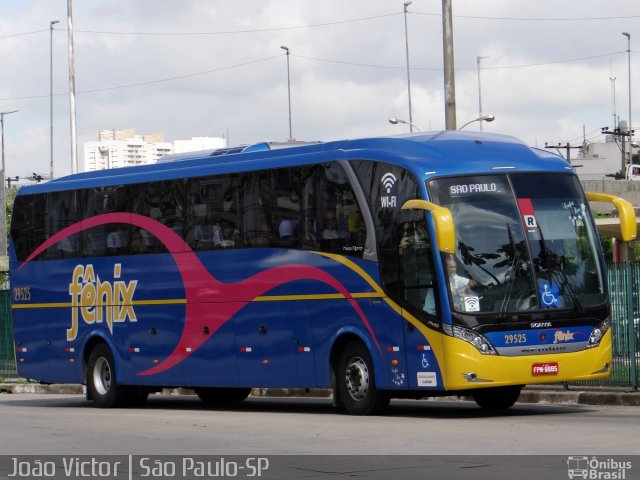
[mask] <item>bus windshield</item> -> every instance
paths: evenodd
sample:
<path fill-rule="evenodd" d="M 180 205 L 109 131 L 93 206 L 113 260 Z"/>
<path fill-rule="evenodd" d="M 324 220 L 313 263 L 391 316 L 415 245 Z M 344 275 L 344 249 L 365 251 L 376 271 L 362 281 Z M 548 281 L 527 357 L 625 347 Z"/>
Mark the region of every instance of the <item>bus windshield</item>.
<path fill-rule="evenodd" d="M 605 299 L 602 270 L 596 246 L 597 237 L 584 196 L 574 175 L 544 173 L 538 174 L 485 175 L 446 178 L 429 181 L 428 187 L 436 203 L 451 210 L 456 228 L 456 253 L 444 259 L 449 276 L 449 290 L 454 310 L 467 313 L 488 313 L 502 315 L 509 313 L 550 309 L 568 309 L 580 312 L 586 307 L 601 304 Z"/>

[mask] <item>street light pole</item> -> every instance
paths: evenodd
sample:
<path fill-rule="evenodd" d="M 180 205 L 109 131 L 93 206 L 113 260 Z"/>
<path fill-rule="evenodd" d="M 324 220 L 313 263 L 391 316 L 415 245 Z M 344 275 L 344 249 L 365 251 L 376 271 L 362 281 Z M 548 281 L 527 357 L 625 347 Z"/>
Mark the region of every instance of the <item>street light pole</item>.
<path fill-rule="evenodd" d="M 486 56 L 477 56 L 477 65 L 478 87 L 478 91 L 479 113 L 479 117 L 483 117 L 482 110 L 482 106 L 481 83 L 481 72 L 480 63 L 482 59 L 489 58 Z M 483 130 L 483 122 L 479 122 L 481 133 Z"/>
<path fill-rule="evenodd" d="M 7 115 L 18 112 L 20 110 L 15 110 L 11 111 L 0 112 L 0 130 L 2 154 L 1 157 L 0 182 L 0 257 L 7 257 L 7 241 L 6 218 L 6 201 L 5 178 L 5 153 L 4 130 L 4 116 Z"/>
<path fill-rule="evenodd" d="M 54 166 L 53 151 L 53 49 L 52 45 L 53 39 L 53 26 L 59 22 L 59 20 L 55 20 L 50 22 L 50 179 L 53 179 L 53 170 Z"/>
<path fill-rule="evenodd" d="M 286 54 L 287 64 L 287 74 L 288 96 L 288 101 L 289 123 L 289 142 L 293 141 L 292 130 L 292 126 L 291 103 L 291 99 L 290 76 L 290 64 L 289 57 L 290 53 L 289 48 L 285 46 L 280 46 L 281 49 L 285 50 Z"/>
<path fill-rule="evenodd" d="M 68 28 L 68 39 L 69 75 L 69 88 L 70 110 L 71 136 L 71 173 L 74 174 L 78 172 L 77 151 L 76 124 L 75 82 L 74 53 L 73 32 L 72 9 L 72 0 L 67 0 L 68 14 L 67 18 Z"/>
<path fill-rule="evenodd" d="M 628 94 L 629 110 L 628 115 L 629 123 L 628 127 L 629 131 L 629 143 L 631 144 L 633 134 L 632 115 L 632 102 L 631 93 L 632 89 L 631 76 L 631 60 L 630 37 L 631 39 L 630 33 L 626 32 L 622 32 L 622 36 L 623 35 L 627 37 L 628 70 Z M 628 163 L 631 164 L 631 160 L 632 158 L 630 149 Z"/>
<path fill-rule="evenodd" d="M 491 122 L 495 120 L 495 116 L 491 114 L 487 114 L 487 115 L 482 116 L 467 122 L 460 127 L 459 126 L 458 130 L 462 130 L 464 128 L 468 125 L 475 122 L 481 122 L 485 121 L 487 122 Z"/>
<path fill-rule="evenodd" d="M 420 132 L 424 131 L 416 125 L 410 123 L 404 120 L 394 117 L 392 117 L 388 119 L 389 123 L 396 125 L 399 124 L 406 124 L 413 128 L 414 128 Z"/>
<path fill-rule="evenodd" d="M 404 3 L 404 13 L 405 33 L 406 55 L 406 65 L 407 75 L 408 93 L 409 115 L 409 122 L 410 132 L 413 132 L 412 104 L 411 97 L 410 67 L 409 58 L 408 28 L 407 23 L 407 7 L 412 4 L 411 0 Z"/>

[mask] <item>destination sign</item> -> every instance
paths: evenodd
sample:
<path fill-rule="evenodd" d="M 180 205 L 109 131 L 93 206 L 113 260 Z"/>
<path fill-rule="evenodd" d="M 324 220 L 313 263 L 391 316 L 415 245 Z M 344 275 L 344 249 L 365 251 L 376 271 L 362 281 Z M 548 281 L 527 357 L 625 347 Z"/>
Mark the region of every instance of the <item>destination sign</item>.
<path fill-rule="evenodd" d="M 501 184 L 493 182 L 486 183 L 465 183 L 450 185 L 449 190 L 451 197 L 470 194 L 487 193 L 503 193 L 504 189 Z"/>

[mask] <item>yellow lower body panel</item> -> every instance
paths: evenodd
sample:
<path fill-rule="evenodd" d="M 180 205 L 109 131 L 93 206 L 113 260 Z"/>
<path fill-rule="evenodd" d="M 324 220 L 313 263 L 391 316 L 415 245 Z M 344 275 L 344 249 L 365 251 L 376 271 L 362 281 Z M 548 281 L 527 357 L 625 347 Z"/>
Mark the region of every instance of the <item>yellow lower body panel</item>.
<path fill-rule="evenodd" d="M 444 368 L 443 376 L 445 388 L 449 390 L 460 390 L 500 386 L 549 383 L 568 381 L 601 379 L 609 376 L 612 361 L 611 332 L 607 331 L 599 346 L 578 352 L 538 355 L 517 356 L 483 355 L 474 347 L 467 342 L 448 336 L 443 336 L 444 356 Z M 535 370 L 539 374 L 534 374 L 534 365 L 538 365 Z"/>

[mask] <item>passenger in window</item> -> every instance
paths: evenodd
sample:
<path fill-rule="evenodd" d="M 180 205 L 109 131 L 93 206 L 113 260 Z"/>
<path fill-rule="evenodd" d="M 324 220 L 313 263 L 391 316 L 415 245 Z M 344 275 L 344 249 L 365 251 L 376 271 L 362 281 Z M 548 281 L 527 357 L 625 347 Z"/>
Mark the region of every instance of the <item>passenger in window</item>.
<path fill-rule="evenodd" d="M 221 238 L 220 248 L 232 248 L 236 247 L 237 243 L 237 238 L 239 235 L 239 231 L 234 228 L 234 226 L 229 223 L 223 223 L 221 230 L 222 240 Z"/>
<path fill-rule="evenodd" d="M 322 238 L 325 240 L 337 240 L 340 236 L 337 226 L 337 222 L 335 212 L 331 211 L 327 211 L 323 218 L 323 222 L 324 228 L 322 232 Z"/>
<path fill-rule="evenodd" d="M 269 222 L 265 221 L 260 224 L 259 230 L 256 236 L 255 243 L 254 243 L 256 247 L 268 247 L 274 245 L 275 241 L 275 235 Z"/>
<path fill-rule="evenodd" d="M 337 220 L 334 211 L 327 211 L 323 218 L 323 225 L 321 246 L 324 251 L 336 253 L 342 253 L 341 246 L 346 238 L 346 233 L 338 228 Z"/>
<path fill-rule="evenodd" d="M 400 236 L 399 247 L 399 252 L 401 256 L 406 248 L 417 248 L 426 246 L 427 233 L 420 227 L 415 227 L 413 223 L 405 222 L 402 226 L 402 232 Z"/>
<path fill-rule="evenodd" d="M 107 253 L 110 255 L 117 255 L 121 253 L 123 248 L 124 244 L 122 237 L 119 231 L 112 229 L 108 234 L 106 239 L 106 243 Z"/>
<path fill-rule="evenodd" d="M 70 236 L 62 239 L 57 245 L 58 255 L 61 258 L 70 258 L 75 256 L 78 251 L 78 238 L 75 236 Z"/>
<path fill-rule="evenodd" d="M 289 210 L 296 211 L 300 211 L 300 199 L 298 193 L 292 189 L 289 194 L 289 197 L 281 196 L 277 197 L 277 206 Z"/>
<path fill-rule="evenodd" d="M 132 253 L 135 254 L 141 254 L 145 253 L 148 245 L 146 244 L 145 237 L 143 234 L 141 229 L 136 229 L 133 234 L 131 241 Z"/>
<path fill-rule="evenodd" d="M 360 211 L 357 210 L 352 212 L 348 215 L 347 222 L 349 237 L 349 241 L 358 243 L 361 239 L 363 219 Z"/>
<path fill-rule="evenodd" d="M 205 249 L 212 248 L 214 245 L 214 226 L 207 224 L 200 224 L 195 226 L 195 248 L 200 250 Z"/>

